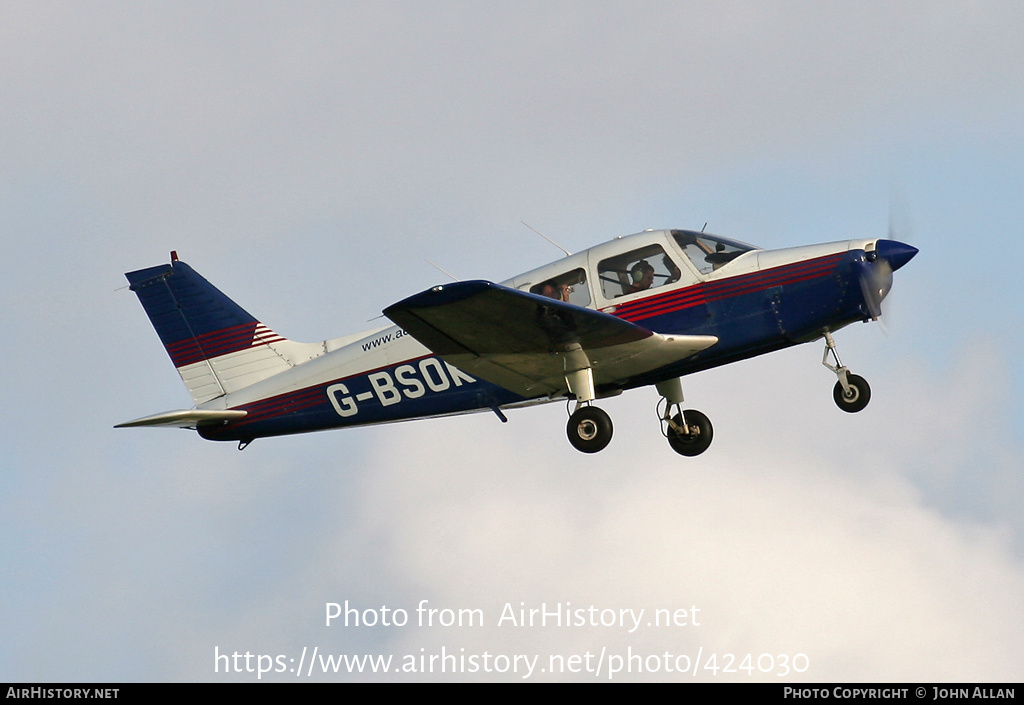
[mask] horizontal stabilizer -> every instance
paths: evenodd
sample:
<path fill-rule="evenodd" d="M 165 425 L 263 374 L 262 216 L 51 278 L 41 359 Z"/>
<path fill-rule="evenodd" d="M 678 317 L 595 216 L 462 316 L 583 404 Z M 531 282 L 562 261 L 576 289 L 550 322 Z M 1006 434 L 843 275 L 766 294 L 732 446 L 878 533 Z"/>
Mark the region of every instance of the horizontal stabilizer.
<path fill-rule="evenodd" d="M 115 428 L 143 427 L 173 427 L 193 429 L 199 426 L 215 425 L 243 418 L 248 413 L 243 410 L 209 410 L 191 409 L 170 411 L 144 417 L 116 425 Z"/>

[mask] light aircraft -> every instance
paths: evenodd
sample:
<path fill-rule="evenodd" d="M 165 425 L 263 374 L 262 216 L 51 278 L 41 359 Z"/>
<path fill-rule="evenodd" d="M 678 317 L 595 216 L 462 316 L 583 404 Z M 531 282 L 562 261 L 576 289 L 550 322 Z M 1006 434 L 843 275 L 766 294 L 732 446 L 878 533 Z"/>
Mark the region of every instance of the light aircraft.
<path fill-rule="evenodd" d="M 857 413 L 869 402 L 870 386 L 841 363 L 832 334 L 850 323 L 878 319 L 894 273 L 919 251 L 893 239 L 861 239 L 767 251 L 735 240 L 691 230 L 649 230 L 603 243 L 503 282 L 463 281 L 439 285 L 384 308 L 384 314 L 396 325 L 315 343 L 289 341 L 260 322 L 171 253 L 170 263 L 125 274 L 194 401 L 195 408 L 165 412 L 123 423 L 119 427 L 169 426 L 195 429 L 205 439 L 237 441 L 240 450 L 256 438 L 490 410 L 504 423 L 506 409 L 553 401 L 567 402 L 569 443 L 584 453 L 599 452 L 611 441 L 613 427 L 609 416 L 592 402 L 640 386 L 654 385 L 662 397 L 657 410 L 662 432 L 673 450 L 685 456 L 698 456 L 712 443 L 713 425 L 702 412 L 683 408 L 682 376 L 803 343 L 824 339 L 823 365 L 837 376 L 833 397 L 840 410 Z"/>

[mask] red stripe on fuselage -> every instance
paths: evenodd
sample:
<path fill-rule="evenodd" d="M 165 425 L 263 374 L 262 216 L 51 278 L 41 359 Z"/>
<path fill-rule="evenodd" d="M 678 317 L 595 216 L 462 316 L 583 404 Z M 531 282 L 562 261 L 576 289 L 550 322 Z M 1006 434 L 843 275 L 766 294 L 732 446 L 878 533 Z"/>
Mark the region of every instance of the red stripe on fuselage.
<path fill-rule="evenodd" d="M 708 303 L 714 301 L 813 279 L 830 274 L 845 253 L 839 253 L 822 257 L 720 280 L 697 284 L 618 306 L 614 312 L 616 316 L 632 322 Z"/>
<path fill-rule="evenodd" d="M 302 410 L 316 406 L 327 401 L 326 396 L 322 396 L 320 385 L 278 395 L 236 408 L 246 410 L 247 416 L 231 425 L 236 427 L 263 420 L 283 414 Z"/>

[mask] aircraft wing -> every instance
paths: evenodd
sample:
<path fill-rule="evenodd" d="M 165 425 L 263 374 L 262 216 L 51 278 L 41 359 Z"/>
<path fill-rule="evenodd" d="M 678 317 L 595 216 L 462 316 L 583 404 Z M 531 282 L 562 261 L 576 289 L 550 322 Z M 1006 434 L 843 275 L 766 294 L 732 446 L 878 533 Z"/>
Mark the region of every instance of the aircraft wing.
<path fill-rule="evenodd" d="M 593 369 L 595 386 L 614 385 L 689 356 L 718 342 L 715 336 L 662 335 L 608 314 L 485 281 L 469 281 L 435 287 L 385 308 L 384 314 L 441 358 L 462 370 L 528 398 L 566 392 L 565 372 L 587 366 Z"/>

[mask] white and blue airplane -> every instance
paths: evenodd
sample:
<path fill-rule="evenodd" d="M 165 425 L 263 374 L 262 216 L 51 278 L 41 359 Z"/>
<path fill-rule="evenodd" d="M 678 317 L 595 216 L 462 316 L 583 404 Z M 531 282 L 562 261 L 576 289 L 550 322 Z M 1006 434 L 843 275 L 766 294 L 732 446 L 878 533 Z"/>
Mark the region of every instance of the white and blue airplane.
<path fill-rule="evenodd" d="M 260 322 L 171 253 L 170 263 L 125 274 L 194 401 L 194 408 L 160 413 L 124 423 L 118 427 L 168 426 L 195 429 L 204 439 L 236 441 L 241 449 L 257 438 L 490 410 L 504 423 L 507 409 L 554 401 L 567 401 L 569 442 L 585 454 L 604 449 L 612 438 L 612 420 L 593 401 L 652 384 L 663 398 L 657 407 L 662 433 L 674 451 L 694 457 L 709 448 L 714 430 L 704 413 L 683 407 L 682 376 L 803 343 L 824 339 L 823 365 L 837 376 L 833 397 L 840 410 L 857 413 L 869 402 L 870 386 L 840 363 L 832 334 L 850 323 L 878 319 L 894 273 L 919 250 L 892 239 L 861 239 L 767 251 L 735 240 L 690 230 L 649 230 L 601 244 L 503 282 L 467 281 L 438 285 L 383 309 L 395 325 L 311 344 L 289 341 Z"/>

